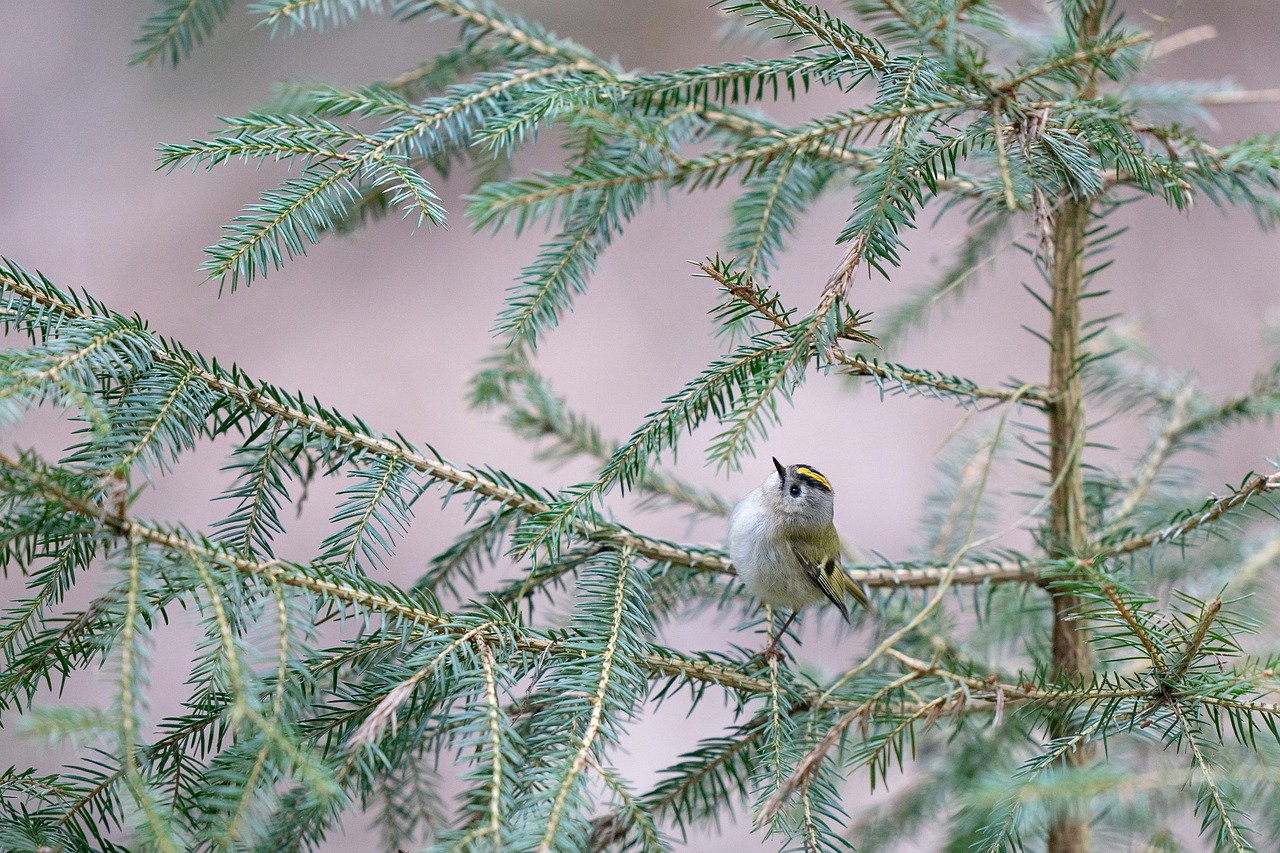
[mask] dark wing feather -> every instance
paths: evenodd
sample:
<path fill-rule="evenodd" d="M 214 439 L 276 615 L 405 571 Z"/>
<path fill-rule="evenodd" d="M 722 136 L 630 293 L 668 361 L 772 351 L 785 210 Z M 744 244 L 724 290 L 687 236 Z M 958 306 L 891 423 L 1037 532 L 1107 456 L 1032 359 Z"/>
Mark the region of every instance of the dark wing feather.
<path fill-rule="evenodd" d="M 855 581 L 836 564 L 836 569 L 842 576 L 845 589 L 859 604 L 870 611 L 874 611 L 875 609 L 862 586 Z"/>
<path fill-rule="evenodd" d="M 844 600 L 845 585 L 843 572 L 834 560 L 829 559 L 818 565 L 793 544 L 792 551 L 809 578 L 828 600 L 838 608 L 845 620 L 849 621 L 849 612 Z"/>

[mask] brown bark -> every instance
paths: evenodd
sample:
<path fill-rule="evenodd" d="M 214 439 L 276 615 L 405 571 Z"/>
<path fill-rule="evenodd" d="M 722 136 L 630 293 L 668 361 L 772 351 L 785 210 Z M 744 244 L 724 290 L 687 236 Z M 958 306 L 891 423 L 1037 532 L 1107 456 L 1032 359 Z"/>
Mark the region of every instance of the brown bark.
<path fill-rule="evenodd" d="M 1084 283 L 1085 237 L 1091 217 L 1089 201 L 1063 200 L 1053 225 L 1050 386 L 1053 399 L 1048 409 L 1051 482 L 1056 483 L 1051 499 L 1051 550 L 1058 556 L 1086 557 L 1087 540 L 1082 462 L 1086 425 L 1080 376 L 1078 370 L 1081 329 L 1080 298 Z M 1091 670 L 1090 651 L 1083 623 L 1069 618 L 1081 602 L 1077 596 L 1056 593 L 1053 598 L 1054 612 L 1052 666 L 1055 679 L 1083 680 Z M 1060 812 L 1049 831 L 1048 853 L 1089 853 L 1089 811 L 1083 804 Z M 1082 47 L 1100 31 L 1105 5 L 1101 0 L 1096 0 L 1080 19 L 1077 35 Z M 1091 762 L 1093 749 L 1084 743 L 1063 756 L 1063 767 L 1081 767 Z M 1068 719 L 1054 721 L 1049 732 L 1052 738 L 1068 737 L 1076 733 Z M 1091 76 L 1079 94 L 1084 98 L 1096 97 L 1096 80 Z"/>
<path fill-rule="evenodd" d="M 1051 482 L 1056 483 L 1050 501 L 1050 547 L 1056 557 L 1084 556 L 1087 540 L 1081 456 L 1086 428 L 1080 376 L 1078 371 L 1081 323 L 1080 297 L 1084 281 L 1084 241 L 1091 213 L 1087 202 L 1065 201 L 1058 210 L 1053 227 L 1050 388 L 1053 400 L 1048 408 Z M 1054 593 L 1053 602 L 1054 613 L 1052 663 L 1054 677 L 1073 682 L 1086 676 L 1091 670 L 1090 652 L 1083 623 L 1069 618 L 1081 601 L 1074 595 Z M 1089 848 L 1089 818 L 1087 810 L 1062 812 L 1050 829 L 1048 849 L 1050 853 L 1086 853 Z M 1092 749 L 1083 745 L 1063 756 L 1064 767 L 1085 766 L 1092 758 Z M 1052 723 L 1049 734 L 1054 738 L 1067 737 L 1075 733 L 1068 720 Z"/>

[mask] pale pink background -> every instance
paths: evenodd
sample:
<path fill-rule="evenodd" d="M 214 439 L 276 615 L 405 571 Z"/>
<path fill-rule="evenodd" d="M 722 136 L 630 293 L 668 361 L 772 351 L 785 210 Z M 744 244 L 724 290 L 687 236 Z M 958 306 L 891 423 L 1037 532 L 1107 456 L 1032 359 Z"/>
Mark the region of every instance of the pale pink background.
<path fill-rule="evenodd" d="M 386 432 L 398 430 L 461 464 L 490 463 L 528 481 L 559 487 L 593 476 L 583 462 L 556 469 L 538 462 L 492 418 L 466 409 L 466 379 L 492 346 L 489 331 L 507 286 L 536 252 L 538 235 L 471 234 L 457 198 L 471 186 L 465 176 L 439 189 L 453 217 L 450 230 L 417 233 L 394 217 L 351 239 L 333 239 L 246 290 L 222 297 L 195 270 L 223 223 L 285 177 L 279 168 L 226 165 L 215 174 L 156 173 L 155 145 L 207 136 L 217 115 L 235 116 L 266 100 L 276 79 L 321 79 L 352 85 L 393 76 L 452 39 L 455 29 L 444 23 L 399 25 L 375 18 L 344 30 L 272 40 L 237 8 L 213 41 L 175 69 L 125 67 L 132 40 L 153 5 L 145 0 L 105 4 L 48 0 L 0 5 L 0 252 L 66 287 L 84 287 L 119 311 L 143 315 L 157 331 L 287 389 L 299 389 Z M 539 363 L 577 408 L 595 412 L 606 432 L 622 437 L 718 352 L 706 314 L 716 294 L 689 266 L 719 249 L 730 191 L 678 194 L 646 210 L 604 257 L 589 294 L 540 352 Z M 1130 207 L 1116 219 L 1132 229 L 1101 285 L 1114 292 L 1092 311 L 1121 311 L 1144 324 L 1153 351 L 1224 397 L 1243 389 L 1266 357 L 1259 341 L 1264 315 L 1276 305 L 1277 240 L 1240 214 L 1225 218 L 1203 202 L 1189 218 L 1151 202 Z M 847 393 L 839 379 L 814 376 L 760 453 L 819 465 L 838 486 L 837 522 L 855 544 L 896 557 L 910 556 L 937 449 L 957 422 L 957 411 L 945 404 Z M 628 66 L 662 70 L 763 52 L 759 47 L 704 46 L 722 16 L 695 1 L 526 2 L 508 5 Z M 974 299 L 897 355 L 905 363 L 966 375 L 985 383 L 1043 378 L 1046 352 L 1018 323 L 1041 324 L 1042 314 L 1017 285 L 1033 274 L 1017 260 L 999 265 Z M 1220 38 L 1175 53 L 1163 63 L 1170 76 L 1231 77 L 1249 89 L 1280 85 L 1280 3 L 1199 1 L 1179 11 L 1171 31 L 1212 22 Z M 714 701 L 689 721 L 677 701 L 636 727 L 619 760 L 642 787 L 697 737 L 716 733 L 729 717 Z M 198 452 L 140 502 L 138 513 L 200 527 L 222 515 L 208 499 L 227 482 L 223 455 Z M 848 212 L 847 198 L 831 196 L 815 211 L 775 279 L 793 305 L 807 306 L 841 254 L 831 242 Z M 945 263 L 958 231 L 956 218 L 924 216 L 894 282 L 859 280 L 854 301 L 874 310 L 928 279 Z M 1200 459 L 1205 494 L 1276 457 L 1277 430 L 1265 425 L 1231 431 L 1213 459 Z M 388 576 L 407 581 L 459 530 L 458 506 L 437 515 L 428 501 Z M 181 626 L 162 635 L 154 651 L 155 713 L 175 710 L 172 691 L 188 672 L 190 634 Z M 315 551 L 338 484 L 319 484 L 290 532 L 285 555 L 304 559 Z M 726 480 L 702 465 L 705 430 L 684 445 L 678 470 L 736 498 L 765 475 L 767 462 Z M 1216 109 L 1220 140 L 1277 128 L 1280 106 L 1268 105 Z M 690 528 L 676 517 L 637 517 L 622 503 L 623 517 L 655 535 L 717 542 L 724 533 L 716 523 Z M 679 648 L 724 647 L 725 631 L 702 620 L 667 630 L 663 640 Z M 828 621 L 801 652 L 806 660 L 839 664 L 859 648 L 856 638 L 822 654 L 840 635 Z M 55 453 L 65 443 L 66 423 L 42 415 L 15 439 Z M 1121 449 L 1095 459 L 1121 471 L 1141 448 L 1142 430 L 1124 426 L 1103 434 Z M 30 761 L 35 746 L 12 724 L 0 731 L 0 765 Z M 775 113 L 792 120 L 842 105 L 837 93 L 822 93 L 801 105 L 781 105 Z M 691 839 L 689 850 L 742 849 L 747 820 L 715 839 Z M 355 821 L 326 850 L 368 850 L 376 843 Z M 105 702 L 102 683 L 78 678 L 60 701 Z M 54 769 L 62 753 L 41 749 L 34 761 Z M 550 151 L 520 161 L 523 169 L 555 162 Z M 1129 9 L 1168 13 L 1177 4 L 1163 0 Z M 1041 6 L 1028 0 L 1009 6 L 1025 19 Z"/>

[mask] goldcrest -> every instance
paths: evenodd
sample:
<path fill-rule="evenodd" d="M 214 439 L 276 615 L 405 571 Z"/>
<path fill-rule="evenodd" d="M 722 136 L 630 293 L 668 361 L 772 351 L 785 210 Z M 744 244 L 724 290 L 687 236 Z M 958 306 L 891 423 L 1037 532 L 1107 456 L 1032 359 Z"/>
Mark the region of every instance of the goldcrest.
<path fill-rule="evenodd" d="M 840 539 L 833 522 L 834 494 L 829 480 L 809 464 L 784 466 L 774 457 L 775 471 L 736 505 L 730 517 L 728 550 L 736 571 L 750 593 L 765 604 L 793 611 L 770 647 L 769 652 L 800 609 L 825 598 L 838 608 L 847 621 L 850 615 L 845 602 L 846 593 L 865 608 L 871 606 L 864 590 L 843 571 L 840 562 Z"/>

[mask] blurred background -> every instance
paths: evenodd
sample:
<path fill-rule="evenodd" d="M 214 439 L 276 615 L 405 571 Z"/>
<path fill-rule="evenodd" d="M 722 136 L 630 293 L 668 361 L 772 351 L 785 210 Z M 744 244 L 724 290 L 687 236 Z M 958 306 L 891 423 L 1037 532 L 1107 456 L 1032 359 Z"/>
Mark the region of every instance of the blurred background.
<path fill-rule="evenodd" d="M 85 288 L 115 310 L 142 315 L 157 332 L 284 388 L 300 390 L 381 430 L 429 443 L 456 465 L 489 464 L 540 486 L 559 487 L 595 477 L 592 465 L 540 463 L 529 445 L 509 435 L 495 417 L 467 409 L 467 379 L 492 347 L 490 330 L 506 289 L 536 252 L 540 234 L 472 233 L 461 215 L 470 175 L 437 187 L 452 217 L 449 229 L 416 232 L 394 215 L 352 238 L 333 238 L 249 288 L 223 295 L 196 270 L 225 223 L 285 177 L 282 169 L 229 164 L 212 173 L 156 172 L 156 144 L 208 137 L 217 116 L 237 116 L 270 99 L 274 81 L 317 80 L 353 85 L 390 78 L 453 42 L 454 26 L 420 19 L 401 25 L 376 17 L 341 30 L 274 37 L 237 6 L 213 40 L 175 68 L 127 67 L 133 40 L 154 5 L 150 1 L 0 3 L 0 253 L 68 288 Z M 691 266 L 720 249 L 731 189 L 672 197 L 646 209 L 604 255 L 590 291 L 539 351 L 538 364 L 575 408 L 595 414 L 607 434 L 623 437 L 721 351 L 707 314 L 718 294 Z M 1131 229 L 1097 285 L 1112 292 L 1088 310 L 1125 315 L 1165 364 L 1193 373 L 1218 397 L 1240 392 L 1269 359 L 1263 328 L 1279 303 L 1280 242 L 1243 215 L 1225 216 L 1202 200 L 1188 217 L 1150 200 L 1119 211 L 1114 221 Z M 837 485 L 837 525 L 857 547 L 910 558 L 937 454 L 963 414 L 944 402 L 879 396 L 835 377 L 812 376 L 745 471 L 725 476 L 703 465 L 704 434 L 685 441 L 676 469 L 735 500 L 769 473 L 768 456 L 816 465 Z M 715 41 L 724 14 L 686 0 L 510 0 L 507 7 L 632 68 L 660 70 L 767 53 L 772 49 Z M 967 376 L 984 385 L 1044 379 L 1048 353 L 1020 324 L 1042 326 L 1042 314 L 1020 286 L 1035 275 L 1017 253 L 986 271 L 976 294 L 894 355 L 902 363 Z M 1208 24 L 1218 35 L 1168 55 L 1157 67 L 1167 78 L 1231 79 L 1248 90 L 1280 87 L 1280 5 L 1269 0 L 1153 0 L 1122 4 L 1136 23 L 1175 32 Z M 843 252 L 832 242 L 847 214 L 847 197 L 831 193 L 813 211 L 773 279 L 789 303 L 808 307 Z M 138 515 L 205 528 L 225 512 L 209 500 L 230 481 L 217 448 L 204 448 L 143 496 Z M 716 734 L 730 719 L 729 710 L 709 707 L 686 722 L 677 703 L 637 725 L 620 761 L 641 787 L 698 737 Z M 858 278 L 851 301 L 871 311 L 937 276 L 963 230 L 960 217 L 927 214 L 907 240 L 911 250 L 893 280 Z M 1280 447 L 1274 427 L 1261 425 L 1228 432 L 1214 456 L 1194 457 L 1204 495 L 1271 465 Z M 461 527 L 461 507 L 424 504 L 388 575 L 409 583 Z M 324 534 L 336 484 L 317 484 L 286 542 L 284 556 L 307 560 Z M 1262 103 L 1215 108 L 1209 139 L 1223 141 L 1280 127 L 1280 104 Z M 724 523 L 636 515 L 623 500 L 618 513 L 645 533 L 697 541 L 720 542 Z M 154 649 L 153 714 L 177 710 L 162 688 L 189 672 L 189 642 L 172 642 Z M 68 754 L 32 742 L 13 724 L 0 729 L 0 767 L 15 763 L 55 770 Z M 808 664 L 834 666 L 861 647 L 828 620 L 799 653 Z M 699 619 L 667 627 L 661 640 L 681 649 L 724 648 L 730 626 Z M 6 440 L 57 453 L 68 444 L 68 421 L 43 412 Z M 1143 429 L 1121 424 L 1101 433 L 1116 449 L 1094 457 L 1098 464 L 1124 470 L 1143 448 Z M 750 834 L 745 817 L 719 837 L 690 839 L 689 849 L 714 851 L 777 846 Z M 844 105 L 838 92 L 823 92 L 769 111 L 791 122 Z M 86 677 L 47 702 L 105 702 L 105 684 Z M 377 849 L 358 819 L 325 848 L 334 851 Z M 519 172 L 556 163 L 554 143 L 517 162 Z M 1040 2 L 1014 0 L 1004 5 L 1026 21 L 1044 12 Z M 11 572 L 4 589 L 16 594 L 22 580 Z"/>

